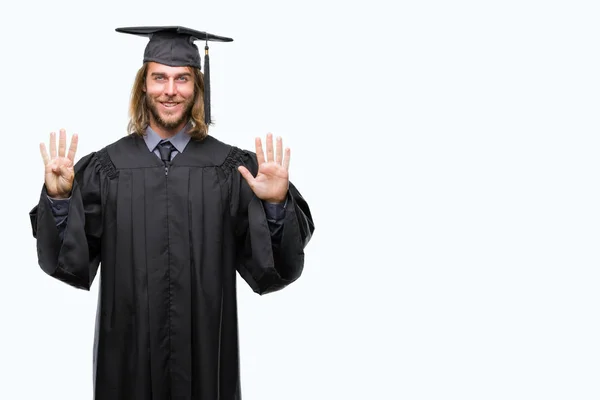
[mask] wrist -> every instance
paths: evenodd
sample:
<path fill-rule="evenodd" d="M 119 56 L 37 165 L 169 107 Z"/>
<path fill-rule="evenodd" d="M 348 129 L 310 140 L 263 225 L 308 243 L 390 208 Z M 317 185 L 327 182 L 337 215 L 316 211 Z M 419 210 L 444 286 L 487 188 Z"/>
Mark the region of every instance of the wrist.
<path fill-rule="evenodd" d="M 266 202 L 275 205 L 282 204 L 285 202 L 286 196 L 284 196 L 280 198 L 272 198 L 264 199 L 262 200 Z"/>
<path fill-rule="evenodd" d="M 48 194 L 49 197 L 54 200 L 65 200 L 70 198 L 70 196 L 68 195 L 54 195 Z"/>
<path fill-rule="evenodd" d="M 70 192 L 66 193 L 61 193 L 50 191 L 46 188 L 46 193 L 48 197 L 54 200 L 62 200 L 69 199 L 71 195 L 71 193 Z"/>

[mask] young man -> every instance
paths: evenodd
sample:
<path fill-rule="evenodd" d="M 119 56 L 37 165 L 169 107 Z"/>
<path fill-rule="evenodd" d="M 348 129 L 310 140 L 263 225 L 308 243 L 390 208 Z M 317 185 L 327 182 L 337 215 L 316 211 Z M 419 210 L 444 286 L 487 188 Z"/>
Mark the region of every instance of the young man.
<path fill-rule="evenodd" d="M 49 275 L 75 287 L 88 291 L 100 267 L 100 293 L 95 340 L 94 393 L 95 400 L 217 400 L 241 399 L 239 373 L 236 295 L 236 270 L 259 295 L 276 291 L 297 280 L 303 270 L 304 250 L 314 230 L 310 209 L 294 185 L 288 181 L 290 149 L 283 150 L 281 138 L 273 145 L 271 134 L 267 136 L 265 157 L 261 140 L 256 138 L 256 154 L 225 144 L 208 135 L 209 103 L 205 101 L 206 76 L 200 72 L 200 56 L 193 40 L 232 40 L 179 27 L 118 28 L 119 32 L 150 36 L 143 63 L 133 86 L 130 111 L 129 135 L 75 162 L 78 139 L 74 134 L 67 152 L 66 133 L 60 130 L 57 152 L 55 133 L 50 136 L 50 154 L 43 143 L 40 148 L 45 166 L 45 182 L 38 205 L 29 213 L 41 268 Z"/>

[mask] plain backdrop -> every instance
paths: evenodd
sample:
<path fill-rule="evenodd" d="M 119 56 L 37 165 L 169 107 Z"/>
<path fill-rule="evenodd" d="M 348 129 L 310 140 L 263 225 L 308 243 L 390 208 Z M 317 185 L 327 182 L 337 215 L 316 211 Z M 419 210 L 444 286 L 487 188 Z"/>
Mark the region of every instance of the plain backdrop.
<path fill-rule="evenodd" d="M 242 387 L 244 400 L 399 399 L 403 400 L 600 399 L 600 259 L 598 248 L 600 241 L 600 96 L 600 8 L 595 1 L 314 1 L 114 1 L 90 3 L 61 0 L 14 2 L 0 14 L 0 66 L 3 164 L 2 271 L 0 282 L 0 399 L 91 399 L 93 335 L 97 296 L 97 280 L 90 292 L 76 290 L 45 275 L 38 266 L 28 213 L 38 201 L 44 173 L 37 145 L 60 127 L 80 135 L 79 158 L 124 136 L 130 89 L 147 40 L 114 32 L 116 26 L 181 25 L 234 38 L 234 43 L 211 43 L 214 137 L 252 151 L 255 137 L 274 132 L 292 149 L 291 179 L 310 204 L 317 230 L 306 250 L 305 274 L 286 290 L 260 297 L 239 279 L 239 306 Z"/>

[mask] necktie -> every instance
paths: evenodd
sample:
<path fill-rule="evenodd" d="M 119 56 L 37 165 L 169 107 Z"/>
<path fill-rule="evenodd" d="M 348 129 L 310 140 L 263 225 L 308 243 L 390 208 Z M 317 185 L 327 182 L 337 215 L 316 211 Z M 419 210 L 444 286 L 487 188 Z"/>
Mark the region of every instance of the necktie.
<path fill-rule="evenodd" d="M 161 159 L 165 165 L 171 160 L 171 153 L 177 149 L 168 141 L 163 141 L 158 144 L 158 148 L 160 155 Z"/>

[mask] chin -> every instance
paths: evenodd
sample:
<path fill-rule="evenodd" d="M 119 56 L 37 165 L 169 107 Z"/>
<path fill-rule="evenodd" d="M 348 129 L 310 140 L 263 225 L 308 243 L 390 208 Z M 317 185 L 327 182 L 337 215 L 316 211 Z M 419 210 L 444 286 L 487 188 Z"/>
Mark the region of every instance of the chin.
<path fill-rule="evenodd" d="M 181 115 L 163 115 L 162 114 L 161 119 L 165 124 L 172 125 L 177 125 L 182 122 L 183 119 Z"/>
<path fill-rule="evenodd" d="M 171 119 L 161 119 L 160 121 L 156 121 L 165 128 L 169 129 L 169 130 L 177 128 L 181 125 L 183 124 L 184 120 L 182 119 L 173 119 L 169 118 Z"/>

